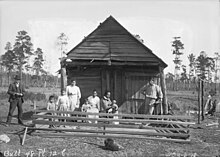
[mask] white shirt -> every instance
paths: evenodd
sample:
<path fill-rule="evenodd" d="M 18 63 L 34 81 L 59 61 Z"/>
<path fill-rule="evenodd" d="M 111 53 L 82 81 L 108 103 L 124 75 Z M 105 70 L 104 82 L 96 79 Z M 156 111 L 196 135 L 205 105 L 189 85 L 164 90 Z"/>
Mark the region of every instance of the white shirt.
<path fill-rule="evenodd" d="M 67 96 L 65 95 L 61 96 L 59 96 L 57 102 L 57 103 L 59 107 L 62 106 L 69 107 L 69 100 Z"/>
<path fill-rule="evenodd" d="M 67 90 L 67 95 L 70 96 L 76 96 L 80 99 L 81 98 L 81 94 L 80 89 L 78 86 L 73 86 L 69 85 L 68 87 L 67 85 L 66 92 Z"/>
<path fill-rule="evenodd" d="M 99 111 L 100 109 L 100 98 L 98 96 L 92 97 L 94 96 L 89 96 L 88 98 L 89 104 L 92 106 L 90 107 L 97 108 Z"/>

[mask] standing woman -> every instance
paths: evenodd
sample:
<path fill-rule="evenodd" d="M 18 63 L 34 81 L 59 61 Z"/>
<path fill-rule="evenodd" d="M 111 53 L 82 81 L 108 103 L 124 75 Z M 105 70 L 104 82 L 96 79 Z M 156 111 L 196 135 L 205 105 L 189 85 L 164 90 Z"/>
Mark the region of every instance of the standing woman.
<path fill-rule="evenodd" d="M 75 111 L 74 110 L 79 108 L 80 101 L 81 95 L 80 89 L 77 85 L 76 87 L 76 80 L 73 80 L 71 84 L 72 85 L 67 86 L 66 90 L 69 100 L 70 106 L 69 110 L 71 111 Z"/>
<path fill-rule="evenodd" d="M 110 98 L 111 94 L 111 92 L 110 91 L 106 91 L 104 95 L 101 99 L 100 108 L 100 112 L 108 113 L 108 111 L 111 107 L 112 102 Z"/>

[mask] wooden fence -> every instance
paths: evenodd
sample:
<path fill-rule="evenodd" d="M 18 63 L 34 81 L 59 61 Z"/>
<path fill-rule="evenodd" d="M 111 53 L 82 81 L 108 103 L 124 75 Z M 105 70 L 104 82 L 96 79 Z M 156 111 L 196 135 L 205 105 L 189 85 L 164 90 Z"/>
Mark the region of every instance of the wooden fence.
<path fill-rule="evenodd" d="M 198 83 L 197 81 L 191 82 L 193 81 L 187 81 L 183 82 L 179 80 L 175 81 L 172 81 L 166 80 L 166 84 L 167 90 L 172 91 L 197 91 L 198 89 Z M 212 83 L 204 82 L 204 91 L 208 92 L 211 91 L 217 92 L 220 93 L 220 83 Z"/>
<path fill-rule="evenodd" d="M 168 141 L 190 143 L 190 132 L 189 125 L 196 124 L 189 121 L 193 118 L 186 116 L 158 115 L 127 114 L 118 114 L 98 113 L 72 112 L 53 111 L 37 110 L 33 116 L 33 126 L 28 126 L 26 127 L 22 143 L 23 146 L 27 133 L 34 135 L 46 137 L 68 137 L 72 136 L 85 137 L 91 137 L 114 138 L 132 138 L 153 140 Z M 62 116 L 59 114 L 66 114 L 70 116 Z M 56 126 L 52 128 L 50 127 L 48 127 L 52 125 Z M 95 117 L 91 117 L 92 114 Z M 51 114 L 53 113 L 57 115 Z"/>

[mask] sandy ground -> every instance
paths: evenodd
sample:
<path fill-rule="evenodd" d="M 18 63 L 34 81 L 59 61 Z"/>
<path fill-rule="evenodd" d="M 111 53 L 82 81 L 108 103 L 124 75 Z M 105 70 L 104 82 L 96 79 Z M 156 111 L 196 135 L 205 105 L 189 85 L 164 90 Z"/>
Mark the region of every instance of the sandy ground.
<path fill-rule="evenodd" d="M 10 139 L 10 143 L 0 143 L 0 151 L 7 156 L 17 156 L 26 157 L 35 156 L 39 157 L 56 156 L 58 157 L 63 156 L 67 156 L 72 157 L 77 156 L 99 156 L 116 157 L 120 156 L 127 157 L 140 156 L 145 157 L 149 156 L 150 157 L 164 156 L 171 157 L 195 156 L 214 157 L 220 157 L 220 129 L 215 125 L 209 125 L 217 122 L 217 117 L 205 117 L 205 120 L 198 124 L 192 127 L 190 131 L 191 136 L 190 138 L 192 142 L 189 144 L 185 144 L 174 142 L 161 142 L 153 140 L 135 139 L 116 139 L 114 140 L 125 148 L 119 151 L 113 151 L 105 150 L 104 147 L 103 138 L 76 137 L 66 138 L 45 138 L 34 136 L 27 135 L 25 145 L 21 147 L 21 141 L 23 134 L 19 135 L 19 131 L 20 132 L 24 130 L 24 126 L 17 125 L 17 119 L 15 118 L 13 119 L 14 125 L 7 127 L 0 123 L 0 134 L 7 134 Z M 196 106 L 196 93 L 195 95 L 187 93 L 181 92 L 178 94 L 177 92 L 173 93 L 168 93 L 168 97 L 169 101 L 176 103 L 181 110 L 186 110 L 189 108 L 186 105 L 192 108 Z M 0 100 L 0 120 L 5 121 L 8 110 L 8 105 L 7 100 Z M 24 116 L 25 122 L 29 121 L 32 114 L 29 110 L 33 108 L 31 102 L 25 102 L 24 107 L 25 105 Z M 44 107 L 44 102 L 37 102 L 38 107 L 40 108 Z M 195 122 L 197 122 L 197 118 L 195 117 Z"/>

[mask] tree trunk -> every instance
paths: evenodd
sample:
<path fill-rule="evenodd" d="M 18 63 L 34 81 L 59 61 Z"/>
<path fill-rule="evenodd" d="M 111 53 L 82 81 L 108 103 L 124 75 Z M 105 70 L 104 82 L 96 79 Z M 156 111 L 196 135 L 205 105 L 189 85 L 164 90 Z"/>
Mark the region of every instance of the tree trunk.
<path fill-rule="evenodd" d="M 21 81 L 22 84 L 22 64 L 19 68 L 19 72 Z"/>
<path fill-rule="evenodd" d="M 202 122 L 204 119 L 204 82 L 202 79 L 201 86 L 201 105 L 202 113 L 201 111 L 202 117 Z"/>
<path fill-rule="evenodd" d="M 10 70 L 8 73 L 8 86 L 10 83 Z"/>

